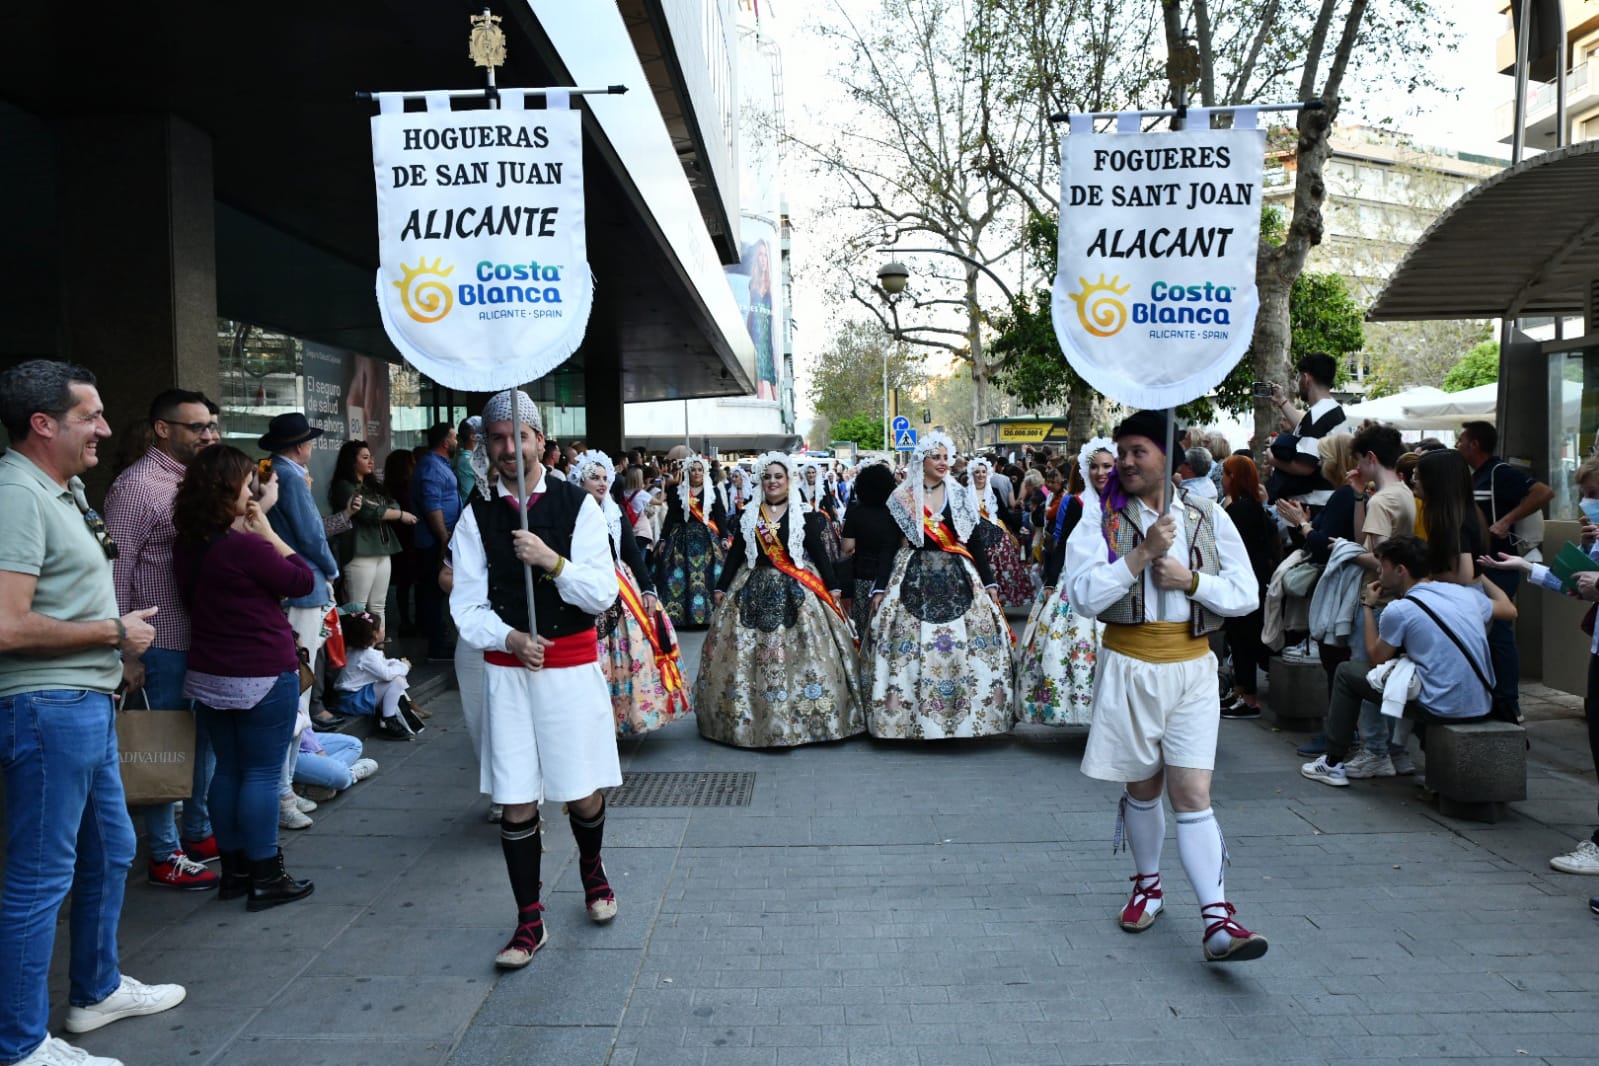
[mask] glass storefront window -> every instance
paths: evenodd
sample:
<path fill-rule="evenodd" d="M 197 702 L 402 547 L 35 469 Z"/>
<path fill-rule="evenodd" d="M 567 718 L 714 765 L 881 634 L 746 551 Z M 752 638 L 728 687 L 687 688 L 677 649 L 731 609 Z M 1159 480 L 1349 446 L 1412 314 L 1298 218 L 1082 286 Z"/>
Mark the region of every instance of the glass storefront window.
<path fill-rule="evenodd" d="M 1572 519 L 1578 515 L 1578 492 L 1573 480 L 1576 469 L 1599 443 L 1599 345 L 1549 355 L 1549 407 L 1548 458 L 1549 484 L 1555 493 L 1550 505 L 1551 518 Z"/>

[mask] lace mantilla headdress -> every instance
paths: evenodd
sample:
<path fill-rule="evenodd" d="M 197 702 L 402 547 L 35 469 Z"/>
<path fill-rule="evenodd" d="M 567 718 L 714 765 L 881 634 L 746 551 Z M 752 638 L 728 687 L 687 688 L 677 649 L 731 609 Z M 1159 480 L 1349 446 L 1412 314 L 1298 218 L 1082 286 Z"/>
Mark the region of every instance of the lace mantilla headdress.
<path fill-rule="evenodd" d="M 695 465 L 699 466 L 704 474 L 700 491 L 700 506 L 705 516 L 709 518 L 712 505 L 713 493 L 709 471 L 709 464 L 702 455 L 692 454 L 684 462 L 681 481 L 678 486 L 678 496 L 685 521 L 689 520 L 690 474 Z"/>
<path fill-rule="evenodd" d="M 786 452 L 772 451 L 760 455 L 755 462 L 755 476 L 758 483 L 769 466 L 775 464 L 783 466 L 788 476 L 788 504 L 789 534 L 786 546 L 791 560 L 795 566 L 804 568 L 806 561 L 804 546 L 804 518 L 809 510 L 801 495 L 799 480 L 799 464 Z M 757 542 L 756 527 L 765 495 L 763 483 L 756 488 L 750 501 L 744 505 L 740 518 L 740 529 L 745 542 L 747 564 L 753 569 L 761 550 Z"/>
<path fill-rule="evenodd" d="M 953 441 L 941 431 L 933 431 L 920 438 L 912 456 L 914 461 L 904 481 L 889 498 L 888 506 L 891 514 L 910 543 L 917 547 L 922 546 L 924 539 L 923 515 L 925 510 L 924 474 L 920 464 L 933 451 L 942 449 L 949 458 L 954 458 L 955 452 Z M 977 525 L 978 517 L 972 495 L 948 473 L 944 477 L 945 497 L 953 518 L 957 538 L 964 542 Z"/>
<path fill-rule="evenodd" d="M 971 496 L 974 508 L 981 518 L 985 506 L 990 520 L 998 523 L 1000 512 L 997 496 L 993 488 L 992 479 L 993 470 L 991 462 L 986 458 L 980 456 L 972 459 L 967 466 L 968 483 L 968 492 Z M 984 489 L 980 492 L 976 488 L 976 472 L 979 467 L 985 471 Z"/>
<path fill-rule="evenodd" d="M 606 491 L 598 502 L 605 517 L 613 548 L 619 551 L 620 545 L 622 517 L 621 511 L 610 493 L 616 475 L 613 460 L 604 452 L 594 448 L 578 455 L 574 462 L 578 484 L 587 491 L 586 480 L 597 470 L 605 476 Z"/>

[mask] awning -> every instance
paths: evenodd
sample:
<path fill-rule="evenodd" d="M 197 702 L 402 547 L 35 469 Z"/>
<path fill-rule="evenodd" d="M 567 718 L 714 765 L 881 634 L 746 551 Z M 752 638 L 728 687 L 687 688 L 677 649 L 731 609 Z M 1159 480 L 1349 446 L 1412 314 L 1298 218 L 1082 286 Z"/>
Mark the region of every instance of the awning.
<path fill-rule="evenodd" d="M 1538 155 L 1500 173 L 1467 192 L 1432 223 L 1401 261 L 1365 316 L 1373 321 L 1484 318 L 1582 313 L 1587 289 L 1599 276 L 1599 141 L 1590 141 Z"/>
<path fill-rule="evenodd" d="M 1368 419 L 1379 422 L 1396 424 L 1404 416 L 1407 405 L 1435 401 L 1449 395 L 1441 389 L 1433 386 L 1420 386 L 1399 393 L 1342 407 L 1346 417 L 1356 424 Z"/>

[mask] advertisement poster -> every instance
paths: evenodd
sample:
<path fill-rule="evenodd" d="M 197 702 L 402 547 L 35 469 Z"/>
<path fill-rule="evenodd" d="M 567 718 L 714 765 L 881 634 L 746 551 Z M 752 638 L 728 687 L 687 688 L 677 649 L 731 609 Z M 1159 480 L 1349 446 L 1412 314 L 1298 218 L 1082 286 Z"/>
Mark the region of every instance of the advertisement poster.
<path fill-rule="evenodd" d="M 1070 135 L 1063 140 L 1060 237 L 1051 311 L 1059 344 L 1072 367 L 1097 390 L 1121 403 L 1140 408 L 1163 408 L 1185 403 L 1209 392 L 1236 366 L 1250 346 L 1258 305 L 1255 277 L 1264 153 L 1264 130 L 1254 128 L 1210 129 L 1204 111 L 1190 111 L 1191 130 L 1154 133 L 1122 132 L 1099 134 L 1075 115 Z"/>
<path fill-rule="evenodd" d="M 746 215 L 742 220 L 742 255 L 740 264 L 726 268 L 728 279 L 756 352 L 757 387 L 756 398 L 774 401 L 778 400 L 777 381 L 777 326 L 781 321 L 781 292 L 777 280 L 779 250 L 776 229 L 769 220 Z"/>
<path fill-rule="evenodd" d="M 427 112 L 404 112 L 399 97 L 379 94 L 381 112 L 371 120 L 378 213 L 379 253 L 376 293 L 385 330 L 406 361 L 440 384 L 462 391 L 493 391 L 539 379 L 570 357 L 582 341 L 592 304 L 592 278 L 586 254 L 580 113 L 560 107 L 523 111 L 521 94 L 505 93 L 501 111 L 450 111 L 446 100 Z"/>
<path fill-rule="evenodd" d="M 313 494 L 324 511 L 338 451 L 348 440 L 366 440 L 380 471 L 391 448 L 389 393 L 389 366 L 384 360 L 306 341 L 302 346 L 305 383 L 305 413 L 311 425 L 324 431 L 314 442 L 310 469 L 314 480 Z"/>

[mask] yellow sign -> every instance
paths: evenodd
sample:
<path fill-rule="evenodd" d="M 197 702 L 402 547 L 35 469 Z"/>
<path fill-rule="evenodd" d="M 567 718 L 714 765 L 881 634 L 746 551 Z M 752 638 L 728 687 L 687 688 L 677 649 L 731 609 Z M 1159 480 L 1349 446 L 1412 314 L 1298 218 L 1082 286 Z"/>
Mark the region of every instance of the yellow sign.
<path fill-rule="evenodd" d="M 1052 421 L 1040 421 L 1038 422 L 1017 422 L 1003 423 L 998 426 L 998 442 L 1003 443 L 1042 443 L 1056 423 Z"/>

